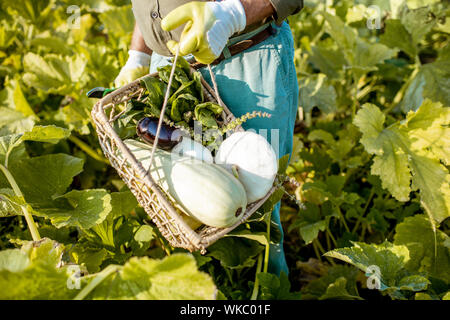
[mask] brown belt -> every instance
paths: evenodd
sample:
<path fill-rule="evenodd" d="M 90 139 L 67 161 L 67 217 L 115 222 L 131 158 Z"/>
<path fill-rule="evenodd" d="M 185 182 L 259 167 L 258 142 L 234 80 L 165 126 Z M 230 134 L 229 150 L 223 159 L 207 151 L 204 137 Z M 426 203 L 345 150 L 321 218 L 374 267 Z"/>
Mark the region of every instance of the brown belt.
<path fill-rule="evenodd" d="M 251 47 L 260 43 L 265 40 L 270 36 L 276 34 L 274 29 L 270 24 L 269 26 L 249 39 L 241 41 L 235 44 L 228 47 L 231 57 Z M 218 58 L 211 63 L 212 65 L 216 65 L 225 59 L 223 52 Z M 191 64 L 192 68 L 198 69 L 203 67 L 207 65 L 197 62 Z"/>

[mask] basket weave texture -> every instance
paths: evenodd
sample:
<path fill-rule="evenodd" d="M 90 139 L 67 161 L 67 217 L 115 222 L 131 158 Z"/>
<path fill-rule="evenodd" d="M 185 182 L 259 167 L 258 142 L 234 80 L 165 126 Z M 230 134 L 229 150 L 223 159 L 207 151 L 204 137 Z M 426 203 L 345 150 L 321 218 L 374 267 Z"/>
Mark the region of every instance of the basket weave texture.
<path fill-rule="evenodd" d="M 186 223 L 180 215 L 168 196 L 155 182 L 139 161 L 135 157 L 114 130 L 113 125 L 126 109 L 124 105 L 131 99 L 142 100 L 145 89 L 141 84 L 141 79 L 148 77 L 158 77 L 157 72 L 136 80 L 110 93 L 97 102 L 94 106 L 91 113 L 102 150 L 105 155 L 119 175 L 129 188 L 166 240 L 174 247 L 185 248 L 191 252 L 198 251 L 205 255 L 207 247 L 234 229 L 249 218 L 269 197 L 277 189 L 273 187 L 265 197 L 248 205 L 246 211 L 240 220 L 231 227 L 223 228 L 210 227 L 204 225 L 194 231 Z M 205 100 L 221 104 L 224 109 L 224 122 L 227 123 L 235 119 L 232 113 L 216 94 L 206 81 L 202 78 L 202 87 Z M 243 130 L 239 126 L 236 130 Z"/>

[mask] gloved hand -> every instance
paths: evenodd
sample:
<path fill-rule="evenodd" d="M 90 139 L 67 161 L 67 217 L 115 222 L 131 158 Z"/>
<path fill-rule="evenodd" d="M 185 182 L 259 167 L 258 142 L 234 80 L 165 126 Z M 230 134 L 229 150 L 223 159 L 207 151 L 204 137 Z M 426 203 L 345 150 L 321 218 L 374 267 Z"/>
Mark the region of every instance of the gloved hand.
<path fill-rule="evenodd" d="M 202 2 L 194 1 L 180 6 L 169 13 L 161 22 L 161 26 L 163 30 L 169 31 L 187 23 L 182 33 L 179 44 L 172 40 L 167 43 L 167 46 L 174 55 L 179 45 L 182 56 L 192 53 L 199 63 L 209 64 L 219 57 L 230 36 L 245 29 L 246 23 L 246 17 L 244 9 L 239 0 L 224 0 L 219 2 Z"/>
<path fill-rule="evenodd" d="M 116 88 L 120 87 L 141 77 L 149 73 L 149 68 L 151 56 L 143 52 L 138 51 L 134 50 L 128 50 L 129 57 L 126 63 L 122 68 L 119 74 L 114 81 L 114 84 Z"/>

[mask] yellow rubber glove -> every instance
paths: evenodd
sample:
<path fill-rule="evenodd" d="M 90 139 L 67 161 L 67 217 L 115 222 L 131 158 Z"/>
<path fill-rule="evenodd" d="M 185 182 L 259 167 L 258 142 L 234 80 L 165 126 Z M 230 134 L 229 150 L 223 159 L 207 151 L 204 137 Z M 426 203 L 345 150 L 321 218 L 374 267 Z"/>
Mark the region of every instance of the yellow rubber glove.
<path fill-rule="evenodd" d="M 186 23 L 179 42 L 171 40 L 167 42 L 167 46 L 172 53 L 175 54 L 179 45 L 180 51 L 180 55 L 186 55 L 192 53 L 197 61 L 205 64 L 209 64 L 219 57 L 230 36 L 245 29 L 246 23 L 246 17 L 244 9 L 239 0 L 225 0 L 218 2 L 200 2 L 196 1 L 190 2 L 179 7 L 170 12 L 161 22 L 162 29 L 168 31 L 172 30 Z"/>
<path fill-rule="evenodd" d="M 118 88 L 127 84 L 149 73 L 149 68 L 151 56 L 145 53 L 139 51 L 133 50 L 128 50 L 129 57 L 126 64 L 122 68 L 119 74 L 114 81 L 115 88 Z"/>

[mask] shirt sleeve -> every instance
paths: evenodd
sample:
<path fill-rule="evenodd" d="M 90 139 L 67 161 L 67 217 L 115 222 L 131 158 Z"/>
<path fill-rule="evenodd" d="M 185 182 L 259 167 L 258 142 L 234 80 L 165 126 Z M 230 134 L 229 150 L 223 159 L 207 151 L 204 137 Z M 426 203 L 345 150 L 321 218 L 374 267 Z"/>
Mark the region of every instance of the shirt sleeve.
<path fill-rule="evenodd" d="M 298 13 L 303 7 L 303 0 L 269 0 L 273 6 L 275 10 L 275 16 L 274 16 L 276 23 L 280 23 L 284 20 L 289 16 Z"/>

